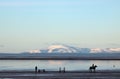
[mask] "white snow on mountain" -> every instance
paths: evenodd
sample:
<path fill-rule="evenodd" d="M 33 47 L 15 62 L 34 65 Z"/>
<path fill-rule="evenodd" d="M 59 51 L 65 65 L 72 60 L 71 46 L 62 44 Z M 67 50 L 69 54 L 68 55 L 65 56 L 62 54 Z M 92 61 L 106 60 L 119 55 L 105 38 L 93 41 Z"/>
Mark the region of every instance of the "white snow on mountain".
<path fill-rule="evenodd" d="M 72 46 L 64 45 L 52 45 L 44 49 L 40 49 L 34 50 L 29 51 L 29 53 L 120 53 L 120 48 L 108 48 L 104 49 L 98 48 L 81 48 Z"/>
<path fill-rule="evenodd" d="M 90 51 L 91 49 L 90 53 L 99 53 L 104 52 L 104 50 L 99 48 L 91 48 Z"/>
<path fill-rule="evenodd" d="M 53 46 L 49 46 L 48 49 L 48 53 L 72 53 L 77 52 L 77 50 L 68 46 L 62 45 L 51 45 Z"/>
<path fill-rule="evenodd" d="M 109 53 L 114 52 L 119 53 L 120 52 L 120 48 L 108 48 L 104 51 L 109 52 L 111 52 Z"/>
<path fill-rule="evenodd" d="M 41 51 L 37 49 L 33 50 L 30 50 L 29 53 L 41 53 Z"/>

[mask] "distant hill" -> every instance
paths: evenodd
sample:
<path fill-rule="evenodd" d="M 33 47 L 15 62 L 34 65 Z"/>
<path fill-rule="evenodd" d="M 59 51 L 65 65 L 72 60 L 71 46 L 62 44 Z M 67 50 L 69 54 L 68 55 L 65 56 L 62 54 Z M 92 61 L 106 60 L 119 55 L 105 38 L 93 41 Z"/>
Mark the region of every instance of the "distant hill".
<path fill-rule="evenodd" d="M 27 53 L 13 54 L 6 54 L 0 53 L 0 60 L 120 60 L 120 53 Z"/>
<path fill-rule="evenodd" d="M 16 59 L 21 60 L 54 60 L 52 59 L 57 60 L 97 60 L 95 59 L 104 60 L 120 60 L 120 48 L 108 48 L 104 49 L 96 48 L 81 48 L 72 46 L 64 45 L 52 45 L 44 49 L 42 49 L 32 50 L 27 52 L 23 52 L 18 54 L 14 54 L 10 53 L 12 54 L 6 53 L 0 53 L 0 59 L 6 59 L 4 60 L 8 59 L 9 61 L 9 59 L 18 60 Z"/>
<path fill-rule="evenodd" d="M 52 45 L 44 49 L 41 49 L 31 50 L 26 53 L 120 53 L 120 48 L 107 48 L 103 49 L 99 48 L 81 48 L 72 46 L 64 45 Z"/>

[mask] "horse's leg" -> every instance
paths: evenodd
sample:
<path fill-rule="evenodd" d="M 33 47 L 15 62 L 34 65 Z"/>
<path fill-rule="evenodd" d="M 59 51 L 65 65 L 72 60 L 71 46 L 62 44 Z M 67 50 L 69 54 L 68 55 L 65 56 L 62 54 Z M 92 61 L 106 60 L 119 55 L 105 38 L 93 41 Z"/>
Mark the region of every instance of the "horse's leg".
<path fill-rule="evenodd" d="M 92 72 L 92 68 L 90 66 L 89 71 Z"/>
<path fill-rule="evenodd" d="M 94 72 L 96 72 L 96 69 L 94 67 Z"/>
<path fill-rule="evenodd" d="M 93 72 L 95 72 L 95 69 L 93 69 Z"/>
<path fill-rule="evenodd" d="M 90 71 L 91 72 L 95 71 L 91 68 Z"/>
<path fill-rule="evenodd" d="M 92 69 L 90 69 L 90 72 L 92 72 Z"/>

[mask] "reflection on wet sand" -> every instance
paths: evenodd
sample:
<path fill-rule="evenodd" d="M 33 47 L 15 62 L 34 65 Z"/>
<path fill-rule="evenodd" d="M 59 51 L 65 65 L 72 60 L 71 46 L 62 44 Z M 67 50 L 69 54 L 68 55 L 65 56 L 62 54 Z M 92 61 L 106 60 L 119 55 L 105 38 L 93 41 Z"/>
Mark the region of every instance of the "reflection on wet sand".
<path fill-rule="evenodd" d="M 54 65 L 61 65 L 65 63 L 61 61 L 60 61 L 48 60 L 49 64 Z"/>

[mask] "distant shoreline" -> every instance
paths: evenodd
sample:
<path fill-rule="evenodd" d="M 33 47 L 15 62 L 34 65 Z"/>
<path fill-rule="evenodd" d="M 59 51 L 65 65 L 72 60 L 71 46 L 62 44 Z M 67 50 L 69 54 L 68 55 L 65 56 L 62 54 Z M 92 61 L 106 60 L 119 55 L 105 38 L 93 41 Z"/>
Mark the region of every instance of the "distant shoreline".
<path fill-rule="evenodd" d="M 0 60 L 120 60 L 120 58 L 93 58 L 89 57 L 91 58 L 81 57 L 76 57 L 78 58 L 74 57 L 66 57 L 62 58 L 58 57 L 49 57 L 37 58 L 31 57 L 33 58 L 27 58 L 24 57 L 20 58 L 0 58 Z"/>
<path fill-rule="evenodd" d="M 91 54 L 90 54 L 84 53 L 86 54 L 80 53 L 70 53 L 72 54 L 66 53 L 60 54 L 56 53 L 58 54 L 54 53 L 48 53 L 50 54 L 46 53 L 40 53 L 32 54 L 26 53 L 22 53 L 20 54 L 0 54 L 0 60 L 120 60 L 120 53 L 114 53 L 116 54 L 112 53 L 111 54 L 103 53 L 99 53 L 95 54 L 97 53 Z"/>

